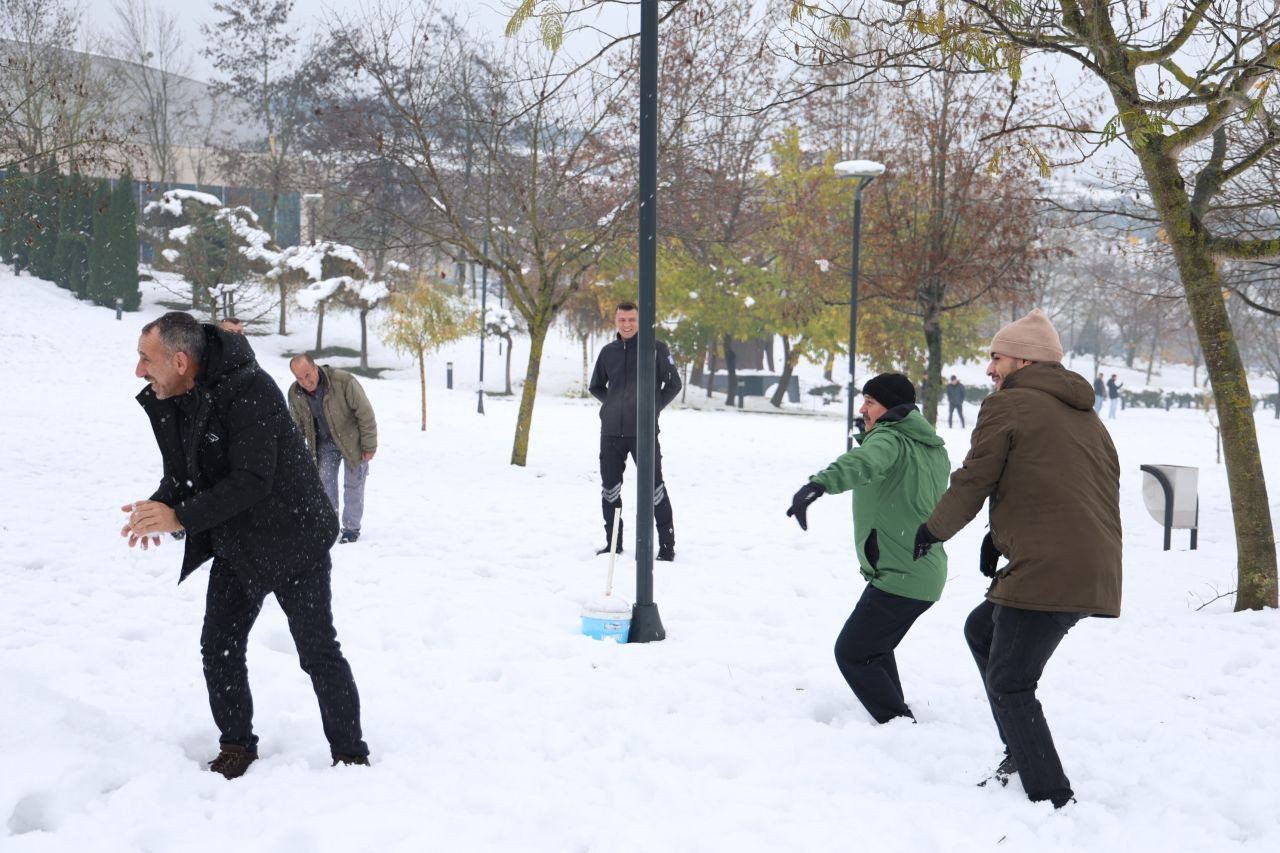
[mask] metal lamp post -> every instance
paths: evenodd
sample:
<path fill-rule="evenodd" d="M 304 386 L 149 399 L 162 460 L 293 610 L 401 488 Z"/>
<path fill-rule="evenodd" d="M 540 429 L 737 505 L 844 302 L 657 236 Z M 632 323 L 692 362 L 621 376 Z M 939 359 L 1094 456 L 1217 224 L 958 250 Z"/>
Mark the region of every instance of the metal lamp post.
<path fill-rule="evenodd" d="M 853 446 L 855 381 L 857 317 L 860 256 L 861 192 L 873 179 L 884 173 L 886 167 L 882 163 L 866 160 L 851 160 L 837 163 L 833 168 L 837 176 L 855 179 L 850 302 L 849 370 L 846 442 L 846 451 Z"/>

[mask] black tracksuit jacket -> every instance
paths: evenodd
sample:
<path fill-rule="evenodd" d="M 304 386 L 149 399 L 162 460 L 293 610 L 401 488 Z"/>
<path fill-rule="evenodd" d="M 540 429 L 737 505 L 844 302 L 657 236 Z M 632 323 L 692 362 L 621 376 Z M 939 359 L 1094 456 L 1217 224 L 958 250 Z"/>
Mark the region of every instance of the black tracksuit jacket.
<path fill-rule="evenodd" d="M 626 340 L 619 335 L 602 349 L 597 359 L 589 387 L 590 393 L 603 404 L 600 410 L 602 436 L 636 437 L 638 368 L 637 361 L 638 335 Z M 679 394 L 682 384 L 667 345 L 661 341 L 655 341 L 656 371 L 656 408 L 659 412 Z"/>

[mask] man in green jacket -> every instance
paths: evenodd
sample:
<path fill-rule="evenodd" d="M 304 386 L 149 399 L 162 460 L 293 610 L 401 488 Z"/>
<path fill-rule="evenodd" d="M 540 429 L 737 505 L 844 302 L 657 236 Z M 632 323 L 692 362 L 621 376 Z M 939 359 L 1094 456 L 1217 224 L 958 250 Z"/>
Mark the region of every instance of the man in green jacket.
<path fill-rule="evenodd" d="M 310 355 L 299 355 L 290 360 L 290 368 L 297 380 L 289 389 L 288 398 L 290 412 L 315 457 L 325 491 L 335 510 L 339 510 L 338 489 L 338 468 L 344 467 L 344 479 L 341 543 L 353 543 L 359 539 L 364 505 L 364 490 L 369 461 L 374 457 L 377 447 L 377 428 L 373 409 L 358 380 L 349 372 L 327 366 L 317 366 Z"/>
<path fill-rule="evenodd" d="M 943 492 L 951 465 L 942 440 L 916 408 L 915 386 L 902 374 L 880 374 L 864 384 L 862 414 L 867 430 L 856 437 L 859 446 L 845 453 L 798 491 L 788 512 L 807 531 L 806 508 L 822 494 L 852 491 L 856 555 L 867 586 L 836 641 L 835 655 L 840 671 L 856 696 L 878 724 L 900 717 L 915 719 L 904 697 L 893 653 L 917 618 L 939 599 L 946 580 L 946 555 L 940 550 L 919 561 L 912 561 L 913 532 L 928 515 Z"/>
<path fill-rule="evenodd" d="M 949 488 L 917 533 L 915 552 L 923 560 L 934 542 L 949 540 L 990 501 L 990 530 L 982 544 L 979 568 L 992 581 L 985 599 L 966 619 L 965 636 L 981 674 L 1006 756 L 992 777 L 1003 785 L 1016 772 L 1031 801 L 1051 801 L 1056 809 L 1072 801 L 1073 792 L 1058 755 L 1036 691 L 1046 665 L 1069 630 L 1084 616 L 1119 616 L 1121 601 L 1122 532 L 1119 505 L 1119 465 L 1116 450 L 1096 411 L 1093 388 L 1085 378 L 1063 368 L 1061 340 L 1045 313 L 1038 309 L 999 330 L 992 341 L 988 374 L 997 389 L 983 401 L 964 464 L 952 475 Z M 1001 554 L 1009 561 L 997 569 Z"/>

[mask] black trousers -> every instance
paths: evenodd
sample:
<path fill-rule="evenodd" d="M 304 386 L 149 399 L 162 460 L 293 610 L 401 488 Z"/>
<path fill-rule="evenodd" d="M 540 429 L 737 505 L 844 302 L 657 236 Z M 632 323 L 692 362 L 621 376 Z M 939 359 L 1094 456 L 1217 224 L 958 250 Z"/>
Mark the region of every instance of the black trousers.
<path fill-rule="evenodd" d="M 932 606 L 932 602 L 917 600 L 885 592 L 868 583 L 837 639 L 835 646 L 835 657 L 839 668 L 849 686 L 871 716 L 880 724 L 898 717 L 914 717 L 905 701 L 896 664 L 894 651 L 919 616 Z"/>
<path fill-rule="evenodd" d="M 953 422 L 952 420 L 954 415 L 959 414 L 962 428 L 965 428 L 965 422 L 963 408 L 963 404 L 957 404 L 949 403 L 948 426 L 950 428 Z"/>
<path fill-rule="evenodd" d="M 274 594 L 286 616 L 302 670 L 310 676 L 320 709 L 323 729 L 333 754 L 364 756 L 370 752 L 361 735 L 358 692 L 350 668 L 340 649 L 332 619 L 329 559 L 323 565 L 284 582 Z M 209 580 L 201 645 L 204 671 L 212 714 L 221 734 L 220 743 L 256 748 L 258 738 L 252 731 L 253 704 L 248 681 L 246 650 L 248 635 L 262 607 L 264 598 L 249 596 L 230 566 L 215 558 Z"/>
<path fill-rule="evenodd" d="M 632 436 L 602 436 L 600 446 L 600 470 L 602 486 L 602 512 L 607 533 L 612 531 L 614 510 L 622 506 L 621 491 L 627 456 L 636 459 L 636 438 Z M 672 535 L 673 525 L 672 507 L 665 485 L 662 472 L 662 457 L 659 441 L 655 435 L 654 451 L 654 516 L 661 541 L 666 541 L 664 537 Z"/>
<path fill-rule="evenodd" d="M 1060 807 L 1074 795 L 1063 769 L 1036 691 L 1045 666 L 1068 631 L 1082 618 L 1083 614 L 1026 610 L 983 601 L 966 619 L 965 636 L 981 674 L 999 734 L 1016 766 L 1025 791 L 1032 801 L 1050 800 Z"/>

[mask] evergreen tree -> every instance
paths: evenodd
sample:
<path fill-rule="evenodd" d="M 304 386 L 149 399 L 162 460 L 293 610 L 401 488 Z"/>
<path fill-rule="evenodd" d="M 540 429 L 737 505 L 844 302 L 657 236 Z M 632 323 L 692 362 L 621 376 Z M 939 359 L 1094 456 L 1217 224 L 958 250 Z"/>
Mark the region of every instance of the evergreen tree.
<path fill-rule="evenodd" d="M 139 288 L 138 269 L 139 242 L 137 225 L 138 211 L 135 196 L 135 185 L 131 174 L 126 172 L 119 180 L 111 194 L 109 215 L 112 233 L 108 248 L 109 268 L 108 276 L 112 298 L 121 298 L 125 310 L 134 311 L 140 307 L 141 295 Z"/>
<path fill-rule="evenodd" d="M 13 207 L 17 198 L 17 178 L 21 176 L 19 170 L 6 168 L 0 171 L 0 261 L 6 264 L 13 264 L 13 226 L 14 222 Z"/>
<path fill-rule="evenodd" d="M 61 226 L 60 230 L 56 237 L 55 251 L 53 261 L 53 281 L 59 285 L 74 292 L 76 288 L 73 279 L 74 256 L 76 190 L 80 179 L 78 174 L 74 173 L 66 176 L 59 176 L 60 190 L 57 195 L 58 205 L 58 220 Z"/>
<path fill-rule="evenodd" d="M 35 181 L 33 230 L 30 260 L 32 275 L 47 280 L 55 280 L 55 259 L 59 229 L 58 217 L 59 211 L 58 201 L 61 178 L 56 163 L 50 162 L 37 176 Z"/>
<path fill-rule="evenodd" d="M 88 284 L 86 296 L 101 305 L 114 305 L 114 300 L 110 279 L 110 244 L 113 237 L 109 212 L 110 206 L 111 190 L 109 182 L 104 179 L 98 179 L 93 182 L 91 228 L 88 255 Z"/>
<path fill-rule="evenodd" d="M 19 172 L 12 183 L 13 201 L 10 210 L 12 217 L 12 254 L 15 273 L 31 268 L 31 248 L 34 243 L 34 223 L 37 212 L 34 176 Z"/>

